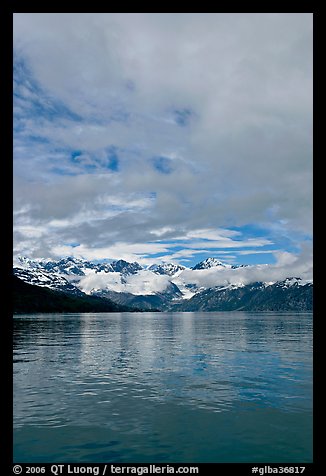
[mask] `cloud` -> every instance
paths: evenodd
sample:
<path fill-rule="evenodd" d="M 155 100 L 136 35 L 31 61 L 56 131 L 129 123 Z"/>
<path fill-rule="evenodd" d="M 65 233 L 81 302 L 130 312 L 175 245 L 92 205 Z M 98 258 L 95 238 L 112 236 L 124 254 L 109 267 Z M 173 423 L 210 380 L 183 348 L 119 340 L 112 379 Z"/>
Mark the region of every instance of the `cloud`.
<path fill-rule="evenodd" d="M 100 273 L 89 274 L 82 278 L 79 283 L 80 289 L 84 292 L 89 293 L 93 290 L 108 290 L 118 292 L 127 292 L 136 295 L 146 295 L 153 294 L 164 291 L 170 283 L 168 276 L 155 274 L 150 271 L 144 270 L 140 270 L 137 274 L 124 277 L 122 282 L 120 273 L 111 272 L 107 273 L 102 272 Z"/>
<path fill-rule="evenodd" d="M 233 246 L 239 240 L 239 247 L 268 247 L 291 251 L 312 236 L 312 14 L 187 14 L 117 14 L 14 13 L 15 83 L 14 205 L 20 215 L 16 215 L 15 250 L 29 250 L 31 254 L 53 253 L 54 249 L 68 252 L 63 243 L 79 242 L 86 254 L 102 254 L 119 243 L 157 254 L 149 244 L 157 240 L 186 238 L 181 246 L 185 251 L 191 244 L 192 255 L 161 245 L 172 255 L 180 259 L 196 255 L 195 239 L 204 254 L 210 248 Z M 243 229 L 249 225 L 257 225 L 257 231 L 251 237 Z M 33 242 L 32 227 L 38 235 Z M 223 240 L 217 235 L 224 229 Z M 140 258 L 148 259 L 142 250 Z M 160 237 L 157 230 L 166 230 Z"/>

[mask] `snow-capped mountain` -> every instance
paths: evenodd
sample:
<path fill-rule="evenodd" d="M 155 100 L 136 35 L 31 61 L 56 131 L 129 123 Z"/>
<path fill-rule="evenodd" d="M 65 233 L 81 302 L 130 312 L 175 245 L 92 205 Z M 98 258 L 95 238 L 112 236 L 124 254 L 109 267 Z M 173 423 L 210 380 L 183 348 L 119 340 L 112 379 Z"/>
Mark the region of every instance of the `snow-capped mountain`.
<path fill-rule="evenodd" d="M 46 272 L 67 275 L 83 276 L 93 272 L 98 273 L 118 272 L 126 275 L 135 274 L 144 268 L 136 262 L 132 263 L 129 263 L 123 260 L 113 261 L 110 263 L 102 262 L 104 263 L 96 263 L 76 258 L 68 257 L 57 261 L 51 260 L 31 260 L 25 257 L 19 256 L 16 260 L 16 267 L 20 267 L 30 269 L 38 269 Z"/>
<path fill-rule="evenodd" d="M 14 274 L 27 283 L 45 287 L 77 295 L 81 293 L 106 297 L 121 304 L 133 305 L 148 309 L 161 309 L 194 310 L 198 309 L 207 310 L 213 310 L 233 306 L 227 300 L 240 299 L 244 294 L 248 298 L 254 295 L 252 290 L 262 293 L 262 297 L 256 298 L 263 309 L 263 300 L 272 294 L 273 298 L 277 296 L 284 298 L 286 291 L 293 302 L 299 299 L 300 291 L 307 293 L 312 293 L 312 284 L 299 278 L 290 277 L 281 281 L 259 282 L 248 282 L 247 271 L 251 272 L 252 267 L 233 266 L 222 262 L 215 258 L 209 258 L 199 263 L 191 269 L 174 263 L 165 263 L 153 264 L 146 268 L 136 262 L 130 263 L 123 260 L 109 261 L 98 263 L 70 257 L 58 260 L 34 260 L 24 257 L 18 257 L 15 261 Z M 287 306 L 284 300 L 283 309 Z"/>
<path fill-rule="evenodd" d="M 196 270 L 209 269 L 215 267 L 227 268 L 231 268 L 233 266 L 224 263 L 215 258 L 208 258 L 198 263 L 193 267 L 190 269 Z"/>
<path fill-rule="evenodd" d="M 48 288 L 65 292 L 78 295 L 82 293 L 79 288 L 70 282 L 63 276 L 57 273 L 53 273 L 47 272 L 39 268 L 31 268 L 33 269 L 14 267 L 13 272 L 16 276 L 26 283 Z"/>
<path fill-rule="evenodd" d="M 187 268 L 184 267 L 184 266 L 172 263 L 164 263 L 160 264 L 154 264 L 152 265 L 147 269 L 157 274 L 173 276 Z"/>
<path fill-rule="evenodd" d="M 291 278 L 287 278 L 284 280 L 279 282 L 278 285 L 284 288 L 288 288 L 294 286 L 292 287 L 304 286 L 307 284 L 312 285 L 312 282 L 308 282 L 298 277 L 293 277 Z"/>
<path fill-rule="evenodd" d="M 236 311 L 236 310 L 247 311 L 312 311 L 313 307 L 313 284 L 297 278 L 292 278 L 274 283 L 265 283 L 259 282 L 238 286 L 232 286 L 210 288 L 200 291 L 188 300 L 184 300 L 171 304 L 170 310 L 177 311 Z"/>
<path fill-rule="evenodd" d="M 117 260 L 119 261 L 114 261 L 110 263 L 110 265 L 113 271 L 121 273 L 125 275 L 128 275 L 137 274 L 137 272 L 143 270 L 143 267 L 136 262 L 130 263 L 123 260 Z"/>
<path fill-rule="evenodd" d="M 215 258 L 210 257 L 198 263 L 193 267 L 190 269 L 195 270 L 199 270 L 215 268 L 236 269 L 241 267 L 245 267 L 247 265 L 232 265 L 225 263 L 224 263 L 219 260 Z"/>

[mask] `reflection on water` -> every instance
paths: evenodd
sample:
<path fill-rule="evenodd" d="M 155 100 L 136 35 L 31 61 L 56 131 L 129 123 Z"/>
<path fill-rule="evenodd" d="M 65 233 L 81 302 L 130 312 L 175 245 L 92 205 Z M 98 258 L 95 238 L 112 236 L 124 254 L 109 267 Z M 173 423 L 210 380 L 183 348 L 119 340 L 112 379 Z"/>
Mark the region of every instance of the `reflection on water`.
<path fill-rule="evenodd" d="M 237 461 L 274 462 L 311 462 L 312 350 L 312 314 L 248 313 L 227 313 L 63 314 L 20 316 L 14 318 L 14 456 L 16 462 L 72 462 L 76 461 L 91 462 L 233 462 Z"/>

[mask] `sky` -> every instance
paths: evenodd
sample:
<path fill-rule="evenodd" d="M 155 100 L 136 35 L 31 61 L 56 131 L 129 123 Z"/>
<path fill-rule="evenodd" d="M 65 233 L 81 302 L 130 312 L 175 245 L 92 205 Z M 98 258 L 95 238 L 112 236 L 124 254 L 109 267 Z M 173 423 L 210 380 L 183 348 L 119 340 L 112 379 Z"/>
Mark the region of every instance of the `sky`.
<path fill-rule="evenodd" d="M 146 265 L 163 261 L 179 263 L 189 267 L 211 255 L 229 264 L 268 264 L 279 269 L 295 262 L 304 273 L 312 269 L 312 13 L 101 13 L 14 13 L 14 254 L 37 258 L 77 257 L 91 260 L 124 259 Z"/>

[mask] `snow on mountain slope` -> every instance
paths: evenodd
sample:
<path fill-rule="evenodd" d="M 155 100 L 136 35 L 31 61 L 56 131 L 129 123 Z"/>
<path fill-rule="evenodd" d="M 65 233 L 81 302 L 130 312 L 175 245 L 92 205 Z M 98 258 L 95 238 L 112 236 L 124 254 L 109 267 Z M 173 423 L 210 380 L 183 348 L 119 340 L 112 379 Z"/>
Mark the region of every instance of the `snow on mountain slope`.
<path fill-rule="evenodd" d="M 81 294 L 79 289 L 72 283 L 64 277 L 56 273 L 47 273 L 40 269 L 35 270 L 35 269 L 20 268 L 14 267 L 13 271 L 16 276 L 25 282 L 35 285 L 43 287 L 47 287 L 54 290 L 58 290 L 75 294 Z"/>
<path fill-rule="evenodd" d="M 258 282 L 240 286 L 233 286 L 208 288 L 195 294 L 191 299 L 171 302 L 170 311 L 188 311 L 192 312 L 203 311 L 272 311 L 307 311 L 309 312 L 313 310 L 313 284 L 300 284 L 296 281 L 291 284 L 285 280 L 266 286 L 265 283 Z"/>
<path fill-rule="evenodd" d="M 121 273 L 125 275 L 137 274 L 139 270 L 140 271 L 143 270 L 142 266 L 138 263 L 136 262 L 130 263 L 123 260 L 117 260 L 119 261 L 114 261 L 110 263 L 111 269 L 112 267 L 113 271 Z"/>
<path fill-rule="evenodd" d="M 39 270 L 50 273 L 56 273 L 62 275 L 70 275 L 82 276 L 87 274 L 90 272 L 98 272 L 102 271 L 109 272 L 114 270 L 110 264 L 106 263 L 94 263 L 81 259 L 69 257 L 61 259 L 57 261 L 53 260 L 34 260 L 24 257 L 18 256 L 14 261 L 14 265 L 21 268 Z"/>
<path fill-rule="evenodd" d="M 79 259 L 68 257 L 69 258 L 62 259 L 58 261 L 51 261 L 43 264 L 46 271 L 51 272 L 56 272 L 60 274 L 82 276 L 87 274 L 90 272 L 98 272 L 103 271 L 107 272 L 114 271 L 110 264 L 104 263 L 99 264 L 86 261 Z"/>
<path fill-rule="evenodd" d="M 307 284 L 312 284 L 312 280 L 307 280 L 297 277 L 293 277 L 291 278 L 287 278 L 281 282 L 280 281 L 280 286 L 281 284 L 283 288 L 288 288 L 292 286 L 304 286 Z"/>
<path fill-rule="evenodd" d="M 155 264 L 151 265 L 148 269 L 156 274 L 166 275 L 173 276 L 179 273 L 185 269 L 187 269 L 185 267 L 177 264 L 171 263 L 163 263 L 161 264 Z"/>
<path fill-rule="evenodd" d="M 234 268 L 234 266 L 232 265 L 226 264 L 222 262 L 215 258 L 208 258 L 198 263 L 192 268 L 190 269 L 195 270 L 201 270 L 213 268 Z"/>
<path fill-rule="evenodd" d="M 42 269 L 44 268 L 44 264 L 51 261 L 52 260 L 34 260 L 27 258 L 29 257 L 21 256 L 15 256 L 13 260 L 13 265 L 15 268 L 26 269 Z"/>

